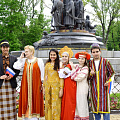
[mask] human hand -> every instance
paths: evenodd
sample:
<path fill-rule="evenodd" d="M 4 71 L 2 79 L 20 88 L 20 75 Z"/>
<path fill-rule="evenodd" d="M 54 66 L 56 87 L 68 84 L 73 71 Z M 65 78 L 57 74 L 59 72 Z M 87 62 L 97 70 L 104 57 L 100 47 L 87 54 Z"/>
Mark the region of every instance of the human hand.
<path fill-rule="evenodd" d="M 59 97 L 62 97 L 63 95 L 63 88 L 60 88 L 59 95 Z"/>
<path fill-rule="evenodd" d="M 25 52 L 22 52 L 20 56 L 21 59 L 25 57 Z"/>
<path fill-rule="evenodd" d="M 91 67 L 90 69 L 90 74 L 93 75 L 95 74 L 95 72 Z"/>
<path fill-rule="evenodd" d="M 108 86 L 108 83 L 105 83 L 104 86 Z"/>
<path fill-rule="evenodd" d="M 0 78 L 1 79 L 6 79 L 7 77 L 7 75 L 2 75 Z"/>
<path fill-rule="evenodd" d="M 6 79 L 6 80 L 10 80 L 12 77 L 8 75 Z"/>
<path fill-rule="evenodd" d="M 69 74 L 64 71 L 62 72 L 66 75 L 67 75 Z"/>

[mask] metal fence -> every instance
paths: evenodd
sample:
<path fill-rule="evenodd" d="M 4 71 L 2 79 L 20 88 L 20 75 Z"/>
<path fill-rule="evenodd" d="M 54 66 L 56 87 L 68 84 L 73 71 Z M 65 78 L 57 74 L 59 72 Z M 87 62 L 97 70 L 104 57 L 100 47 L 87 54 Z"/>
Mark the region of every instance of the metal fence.
<path fill-rule="evenodd" d="M 114 83 L 114 87 L 112 88 L 112 92 L 110 96 L 110 100 L 111 112 L 113 114 L 120 113 L 120 72 L 116 72 L 115 74 Z M 17 106 L 18 108 L 18 103 L 20 88 L 21 84 L 22 74 L 20 74 L 17 78 L 17 86 L 16 91 L 17 89 L 17 94 L 16 99 L 17 97 L 16 103 L 17 101 Z"/>
<path fill-rule="evenodd" d="M 114 88 L 113 86 L 112 91 L 110 97 L 110 103 L 111 109 L 111 113 L 120 113 L 120 71 L 116 71 L 114 79 Z"/>

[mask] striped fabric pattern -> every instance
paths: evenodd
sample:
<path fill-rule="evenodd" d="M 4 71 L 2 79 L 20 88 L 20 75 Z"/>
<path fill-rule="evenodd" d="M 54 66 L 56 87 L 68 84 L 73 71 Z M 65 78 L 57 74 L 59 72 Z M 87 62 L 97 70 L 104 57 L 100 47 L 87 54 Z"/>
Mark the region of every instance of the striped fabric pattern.
<path fill-rule="evenodd" d="M 99 65 L 99 67 L 98 71 L 96 71 L 95 66 L 94 60 L 91 60 L 89 66 L 90 68 L 94 69 L 95 73 L 95 75 L 91 76 L 90 76 L 89 80 L 90 78 L 91 93 L 91 97 L 92 109 L 94 113 L 110 113 L 110 102 L 109 98 L 108 87 L 105 87 L 104 84 L 111 78 L 114 73 L 114 71 L 109 61 L 106 61 L 108 60 L 101 57 Z"/>
<path fill-rule="evenodd" d="M 80 68 L 77 64 L 75 69 L 71 74 L 71 79 L 73 79 L 73 81 L 78 74 L 77 73 L 80 69 Z"/>
<path fill-rule="evenodd" d="M 17 120 L 16 107 L 16 89 L 11 88 L 10 82 L 8 81 L 4 81 L 1 88 L 0 89 L 0 120 Z"/>

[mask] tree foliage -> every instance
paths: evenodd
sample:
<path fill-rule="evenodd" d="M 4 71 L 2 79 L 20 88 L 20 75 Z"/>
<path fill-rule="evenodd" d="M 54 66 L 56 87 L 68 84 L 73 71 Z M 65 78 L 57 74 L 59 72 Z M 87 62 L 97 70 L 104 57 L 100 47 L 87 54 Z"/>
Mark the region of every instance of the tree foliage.
<path fill-rule="evenodd" d="M 95 13 L 94 17 L 97 18 L 99 19 L 97 20 L 99 20 L 102 27 L 102 33 L 103 41 L 106 46 L 107 43 L 109 34 L 112 23 L 116 18 L 120 17 L 120 0 L 83 0 L 87 3 L 90 3 L 91 5 L 94 9 Z"/>
<path fill-rule="evenodd" d="M 102 26 L 100 25 L 98 25 L 95 27 L 96 31 L 95 35 L 98 36 L 102 37 Z"/>
<path fill-rule="evenodd" d="M 28 44 L 31 45 L 35 42 L 41 39 L 43 31 L 47 29 L 48 31 L 49 29 L 50 20 L 46 20 L 44 17 L 43 10 L 43 0 L 1 0 L 0 3 L 0 40 L 7 39 L 10 43 L 10 47 L 12 51 L 15 50 L 20 50 L 24 48 L 24 46 Z M 36 6 L 39 6 L 39 11 L 36 10 Z"/>
<path fill-rule="evenodd" d="M 116 22 L 112 22 L 111 29 L 110 27 L 111 30 L 109 34 L 108 39 L 107 46 L 108 50 L 113 50 L 114 48 L 115 51 L 120 50 L 120 22 L 118 19 Z"/>

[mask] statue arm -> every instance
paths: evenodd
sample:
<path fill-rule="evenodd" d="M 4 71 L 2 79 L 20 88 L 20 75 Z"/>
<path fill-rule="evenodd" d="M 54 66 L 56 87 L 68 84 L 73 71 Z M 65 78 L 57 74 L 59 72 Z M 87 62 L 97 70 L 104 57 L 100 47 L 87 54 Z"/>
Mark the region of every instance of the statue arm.
<path fill-rule="evenodd" d="M 55 12 L 56 10 L 56 6 L 53 6 L 52 11 L 51 9 L 51 13 Z"/>
<path fill-rule="evenodd" d="M 95 27 L 96 26 L 92 26 L 90 22 L 90 20 L 88 24 L 88 25 L 90 29 L 94 29 Z"/>

